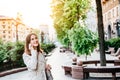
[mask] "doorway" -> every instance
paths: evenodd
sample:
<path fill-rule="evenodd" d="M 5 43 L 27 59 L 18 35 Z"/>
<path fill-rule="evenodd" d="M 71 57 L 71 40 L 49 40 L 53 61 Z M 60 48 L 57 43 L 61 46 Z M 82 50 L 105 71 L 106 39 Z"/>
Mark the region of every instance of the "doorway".
<path fill-rule="evenodd" d="M 111 39 L 111 27 L 112 26 L 108 25 L 108 39 Z"/>

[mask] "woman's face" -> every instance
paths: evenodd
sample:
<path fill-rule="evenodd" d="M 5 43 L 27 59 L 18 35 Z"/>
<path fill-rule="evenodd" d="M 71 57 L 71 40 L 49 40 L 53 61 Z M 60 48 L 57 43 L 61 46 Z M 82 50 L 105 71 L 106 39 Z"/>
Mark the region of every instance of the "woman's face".
<path fill-rule="evenodd" d="M 39 43 L 38 44 L 38 39 L 36 35 L 31 35 L 30 43 L 33 47 L 37 47 Z"/>

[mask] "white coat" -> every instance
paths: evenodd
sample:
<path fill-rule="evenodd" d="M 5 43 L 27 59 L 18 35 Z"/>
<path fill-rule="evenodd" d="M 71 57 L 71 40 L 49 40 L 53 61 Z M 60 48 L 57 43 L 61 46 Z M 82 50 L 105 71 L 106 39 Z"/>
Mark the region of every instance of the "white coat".
<path fill-rule="evenodd" d="M 23 55 L 23 60 L 27 67 L 29 72 L 28 74 L 29 74 L 28 78 L 30 78 L 27 80 L 46 80 L 45 67 L 46 63 L 44 55 L 41 53 L 37 54 L 37 51 L 35 50 L 31 50 L 31 56 L 25 53 Z"/>

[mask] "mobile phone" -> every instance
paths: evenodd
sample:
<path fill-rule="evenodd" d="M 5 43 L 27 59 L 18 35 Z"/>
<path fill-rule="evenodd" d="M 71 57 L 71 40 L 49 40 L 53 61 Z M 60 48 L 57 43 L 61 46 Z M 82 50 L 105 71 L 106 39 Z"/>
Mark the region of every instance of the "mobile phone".
<path fill-rule="evenodd" d="M 32 45 L 30 43 L 29 45 L 29 50 L 31 50 L 32 49 Z"/>

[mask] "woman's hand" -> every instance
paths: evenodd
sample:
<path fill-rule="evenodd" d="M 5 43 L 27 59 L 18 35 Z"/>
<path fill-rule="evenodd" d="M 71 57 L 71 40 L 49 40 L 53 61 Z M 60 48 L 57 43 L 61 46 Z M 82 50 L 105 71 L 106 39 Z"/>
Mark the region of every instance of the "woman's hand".
<path fill-rule="evenodd" d="M 51 70 L 51 65 L 50 64 L 46 64 L 46 68 L 47 70 Z"/>
<path fill-rule="evenodd" d="M 29 44 L 29 50 L 34 50 L 33 46 L 31 45 L 33 44 Z"/>

